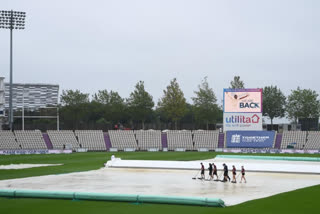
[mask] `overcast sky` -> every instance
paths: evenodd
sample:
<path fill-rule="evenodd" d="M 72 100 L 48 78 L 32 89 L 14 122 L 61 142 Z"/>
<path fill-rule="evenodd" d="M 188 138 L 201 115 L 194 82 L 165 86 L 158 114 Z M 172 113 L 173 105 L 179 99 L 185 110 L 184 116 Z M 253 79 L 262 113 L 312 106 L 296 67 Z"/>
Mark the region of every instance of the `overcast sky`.
<path fill-rule="evenodd" d="M 50 1 L 32 0 L 0 0 L 0 10 L 14 10 L 27 12 L 26 29 L 22 31 L 14 31 L 14 83 L 38 83 L 59 84 L 61 89 L 78 89 L 83 92 L 92 94 L 103 89 L 118 91 L 121 96 L 128 97 L 137 82 L 143 79 L 147 90 L 153 96 L 155 103 L 163 95 L 163 91 L 171 79 L 176 77 L 188 101 L 191 102 L 191 98 L 203 78 L 207 76 L 210 85 L 221 102 L 223 88 L 228 88 L 234 75 L 239 75 L 249 89 L 276 84 L 287 95 L 298 86 L 315 90 L 320 94 L 320 0 L 160 0 L 156 1 L 148 0 L 54 0 Z M 4 76 L 9 82 L 9 30 L 0 29 L 0 76 Z"/>

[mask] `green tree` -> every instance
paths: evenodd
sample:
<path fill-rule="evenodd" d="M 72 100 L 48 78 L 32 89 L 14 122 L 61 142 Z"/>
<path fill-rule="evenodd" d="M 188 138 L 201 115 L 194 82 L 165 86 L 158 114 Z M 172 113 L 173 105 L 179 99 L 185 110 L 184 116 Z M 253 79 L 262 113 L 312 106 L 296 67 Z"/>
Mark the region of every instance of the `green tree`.
<path fill-rule="evenodd" d="M 88 115 L 89 113 L 89 120 L 95 123 L 103 124 L 102 123 L 101 121 L 105 121 L 105 118 L 103 117 L 104 105 L 100 103 L 95 101 L 96 100 L 92 100 L 89 106 L 90 109 Z M 106 121 L 106 125 L 107 123 L 109 121 Z"/>
<path fill-rule="evenodd" d="M 85 103 L 89 103 L 89 94 L 86 94 L 82 93 L 78 90 L 63 90 L 61 96 L 60 95 L 60 100 L 63 106 L 64 105 L 76 105 Z"/>
<path fill-rule="evenodd" d="M 318 99 L 318 94 L 314 91 L 310 89 L 301 89 L 298 87 L 297 89 L 292 91 L 290 95 L 288 96 L 287 107 L 288 118 L 292 120 L 296 123 L 299 118 L 319 118 L 320 108 L 320 102 Z"/>
<path fill-rule="evenodd" d="M 60 127 L 69 127 L 66 129 L 78 129 L 82 127 L 80 126 L 88 122 L 90 113 L 90 103 L 78 103 L 80 104 L 73 105 L 69 105 L 61 106 L 59 110 L 60 120 L 62 126 Z"/>
<path fill-rule="evenodd" d="M 273 126 L 273 119 L 278 117 L 281 118 L 285 116 L 286 97 L 285 96 L 280 89 L 277 88 L 277 86 L 266 86 L 263 90 L 263 116 L 265 116 L 269 117 L 271 121 L 271 125 Z"/>
<path fill-rule="evenodd" d="M 194 97 L 192 97 L 194 104 L 195 117 L 197 121 L 201 122 L 205 122 L 206 126 L 207 131 L 209 127 L 209 122 L 213 122 L 216 118 L 218 113 L 218 109 L 217 100 L 215 93 L 214 93 L 212 88 L 210 88 L 207 79 L 207 77 L 205 77 L 201 84 L 201 85 L 198 86 L 198 91 L 193 92 L 197 95 Z"/>
<path fill-rule="evenodd" d="M 90 109 L 88 108 L 89 102 L 89 94 L 82 93 L 78 90 L 63 90 L 60 99 L 62 106 L 60 109 L 60 115 L 61 123 L 73 129 L 77 129 L 80 128 L 81 124 L 86 124 L 84 123 L 88 122 Z"/>
<path fill-rule="evenodd" d="M 186 111 L 186 100 L 182 91 L 180 88 L 176 78 L 174 78 L 167 87 L 166 90 L 163 90 L 164 94 L 162 98 L 159 100 L 158 105 L 163 111 L 167 116 L 170 119 L 175 123 L 175 129 L 177 129 L 177 123 L 184 115 Z"/>
<path fill-rule="evenodd" d="M 234 76 L 233 82 L 232 80 L 230 83 L 231 87 L 229 88 L 234 89 L 241 89 L 245 88 L 244 83 L 241 79 L 240 81 L 240 76 Z"/>
<path fill-rule="evenodd" d="M 153 111 L 152 109 L 154 106 L 153 97 L 146 91 L 145 90 L 144 83 L 143 81 L 139 81 L 136 85 L 134 90 L 130 95 L 130 96 L 127 101 L 129 110 L 132 114 L 134 119 L 142 122 L 142 126 L 143 130 L 145 128 L 144 124 L 147 118 L 147 117 L 151 115 Z"/>
<path fill-rule="evenodd" d="M 127 121 L 127 116 L 128 118 L 127 111 L 127 107 L 125 101 L 117 92 L 111 90 L 109 93 L 107 90 L 99 90 L 98 93 L 93 94 L 93 101 L 103 104 L 103 114 L 106 121 L 111 121 L 114 123 Z"/>
<path fill-rule="evenodd" d="M 180 120 L 181 123 L 187 124 L 187 127 L 189 124 L 193 124 L 192 125 L 191 129 L 195 129 L 195 121 L 194 106 L 192 104 L 186 103 L 186 108 L 185 113 L 181 119 Z M 180 127 L 183 128 L 183 127 L 184 126 Z"/>
<path fill-rule="evenodd" d="M 119 93 L 111 90 L 109 93 L 107 90 L 99 90 L 97 94 L 96 92 L 93 96 L 93 100 L 99 103 L 107 105 L 123 104 L 124 103 L 124 99 L 118 94 Z"/>

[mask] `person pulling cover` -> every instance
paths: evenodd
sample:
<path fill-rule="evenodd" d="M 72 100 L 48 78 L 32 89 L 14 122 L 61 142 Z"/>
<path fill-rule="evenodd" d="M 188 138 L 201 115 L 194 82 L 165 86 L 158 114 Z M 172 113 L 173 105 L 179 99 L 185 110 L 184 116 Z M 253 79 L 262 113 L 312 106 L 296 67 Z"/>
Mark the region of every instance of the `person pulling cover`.
<path fill-rule="evenodd" d="M 215 175 L 216 176 L 218 181 L 219 178 L 217 174 L 217 168 L 215 164 L 213 163 L 212 162 L 213 168 L 213 180 Z"/>
<path fill-rule="evenodd" d="M 204 173 L 205 169 L 203 163 L 201 163 L 201 179 L 205 179 L 205 174 Z"/>
<path fill-rule="evenodd" d="M 212 174 L 213 168 L 211 163 L 209 163 L 209 169 L 208 167 L 210 180 L 214 179 L 213 178 L 213 175 Z"/>
<path fill-rule="evenodd" d="M 243 178 L 245 183 L 246 183 L 245 172 L 244 166 L 241 166 L 241 174 L 242 174 L 241 178 L 240 183 L 242 183 Z"/>
<path fill-rule="evenodd" d="M 233 180 L 232 178 L 232 183 L 237 183 L 236 180 L 236 169 L 234 165 L 231 167 L 233 167 L 232 170 Z"/>
<path fill-rule="evenodd" d="M 231 179 L 230 178 L 228 175 L 228 168 L 226 164 L 224 163 L 223 162 L 224 170 L 224 177 L 223 182 L 226 182 L 228 178 L 229 182 L 230 182 Z"/>

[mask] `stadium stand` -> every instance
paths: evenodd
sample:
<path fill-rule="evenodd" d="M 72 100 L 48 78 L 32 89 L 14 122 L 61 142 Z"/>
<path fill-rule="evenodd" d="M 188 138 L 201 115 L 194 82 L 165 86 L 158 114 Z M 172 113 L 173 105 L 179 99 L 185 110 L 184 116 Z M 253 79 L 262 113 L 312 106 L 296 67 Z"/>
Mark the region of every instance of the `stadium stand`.
<path fill-rule="evenodd" d="M 217 148 L 218 146 L 219 135 L 219 131 L 214 131 L 200 130 L 196 130 L 198 131 L 193 131 L 193 137 L 194 145 L 194 149 L 198 149 L 205 148 L 209 150 L 213 150 Z"/>
<path fill-rule="evenodd" d="M 47 147 L 44 141 L 42 134 L 40 130 L 35 130 L 31 131 L 27 130 L 29 131 L 15 131 L 15 134 L 18 144 L 20 144 L 22 149 L 47 149 Z"/>
<path fill-rule="evenodd" d="M 20 149 L 20 147 L 16 140 L 14 133 L 10 131 L 0 131 L 0 150 L 15 150 Z"/>
<path fill-rule="evenodd" d="M 307 149 L 320 149 L 320 131 L 309 131 L 308 134 L 307 138 L 307 142 L 304 148 Z"/>
<path fill-rule="evenodd" d="M 117 148 L 118 150 L 133 149 L 138 149 L 138 148 L 134 134 L 135 133 L 131 130 L 109 130 L 108 132 L 109 134 L 112 146 L 112 148 Z"/>
<path fill-rule="evenodd" d="M 127 151 L 132 150 L 162 150 L 162 147 L 172 150 L 182 151 L 187 150 L 199 150 L 203 149 L 214 150 L 219 147 L 219 137 L 221 146 L 223 146 L 223 134 L 216 131 L 198 130 L 192 132 L 188 130 L 170 130 L 163 132 L 159 130 L 139 130 L 135 131 L 129 130 L 111 130 L 107 133 L 104 133 L 100 130 L 77 130 L 74 132 L 70 130 L 60 131 L 50 130 L 46 131 L 51 141 L 50 146 L 46 145 L 42 134 L 39 130 L 27 131 L 17 131 L 13 132 L 9 131 L 0 131 L 0 150 L 39 149 L 45 149 L 52 148 L 51 143 L 54 149 L 62 149 L 66 148 L 70 145 L 72 149 L 83 148 L 93 151 L 106 151 L 109 147 Z M 287 131 L 277 134 L 277 142 L 275 138 L 273 148 L 288 149 L 299 149 L 320 150 L 320 131 Z"/>
<path fill-rule="evenodd" d="M 168 150 L 184 149 L 188 150 L 192 150 L 194 149 L 192 139 L 192 135 L 191 131 L 187 130 L 171 130 L 167 132 L 168 144 Z"/>
<path fill-rule="evenodd" d="M 87 148 L 88 150 L 99 151 L 105 151 L 107 150 L 106 145 L 104 140 L 104 136 L 102 130 L 77 130 L 76 129 L 75 134 L 78 138 L 79 144 L 83 145 L 82 146 L 82 148 Z"/>
<path fill-rule="evenodd" d="M 281 145 L 281 149 L 285 149 L 289 148 L 296 149 L 303 149 L 305 145 L 306 141 L 307 133 L 306 131 L 284 131 L 283 133 Z"/>
<path fill-rule="evenodd" d="M 161 136 L 161 131 L 159 130 L 139 130 L 135 131 L 136 138 L 138 141 L 138 145 L 140 150 L 156 149 L 160 150 L 162 149 Z"/>
<path fill-rule="evenodd" d="M 80 148 L 80 146 L 77 140 L 73 131 L 69 130 L 58 131 L 54 130 L 48 130 L 47 133 L 50 139 L 54 149 L 64 149 L 68 144 L 72 146 L 72 149 Z"/>

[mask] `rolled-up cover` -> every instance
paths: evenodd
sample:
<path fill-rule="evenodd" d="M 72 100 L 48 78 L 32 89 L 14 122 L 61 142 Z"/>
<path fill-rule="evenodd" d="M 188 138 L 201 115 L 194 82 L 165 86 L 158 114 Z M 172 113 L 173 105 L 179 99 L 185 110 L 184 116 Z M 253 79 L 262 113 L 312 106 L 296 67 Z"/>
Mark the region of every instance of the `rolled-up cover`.
<path fill-rule="evenodd" d="M 210 198 L 194 197 L 190 197 L 170 196 L 159 196 L 143 195 L 139 195 L 138 197 L 138 201 L 144 203 L 154 203 L 173 204 L 190 205 L 205 206 L 224 207 L 224 203 L 225 202 L 220 199 L 216 198 Z"/>
<path fill-rule="evenodd" d="M 137 202 L 137 195 L 121 194 L 102 193 L 90 193 L 78 192 L 80 193 L 75 193 L 75 198 L 81 200 L 94 200 L 113 201 L 118 201 L 133 202 Z"/>
<path fill-rule="evenodd" d="M 41 198 L 64 199 L 72 199 L 74 198 L 74 194 L 73 192 L 55 191 L 47 191 L 29 190 L 16 190 L 15 193 L 15 197 L 37 198 Z"/>
<path fill-rule="evenodd" d="M 218 198 L 213 198 L 191 197 L 169 196 L 158 196 L 146 195 L 124 194 L 98 193 L 73 192 L 57 191 L 49 191 L 27 190 L 22 190 L 0 189 L 0 197 L 10 197 L 33 198 L 37 198 L 60 199 L 75 199 L 79 200 L 112 201 L 134 202 L 139 203 L 153 203 L 172 204 L 189 205 L 200 206 L 221 207 L 225 207 L 224 201 Z"/>
<path fill-rule="evenodd" d="M 15 197 L 15 190 L 7 189 L 3 189 L 5 190 L 0 190 L 0 197 Z"/>

